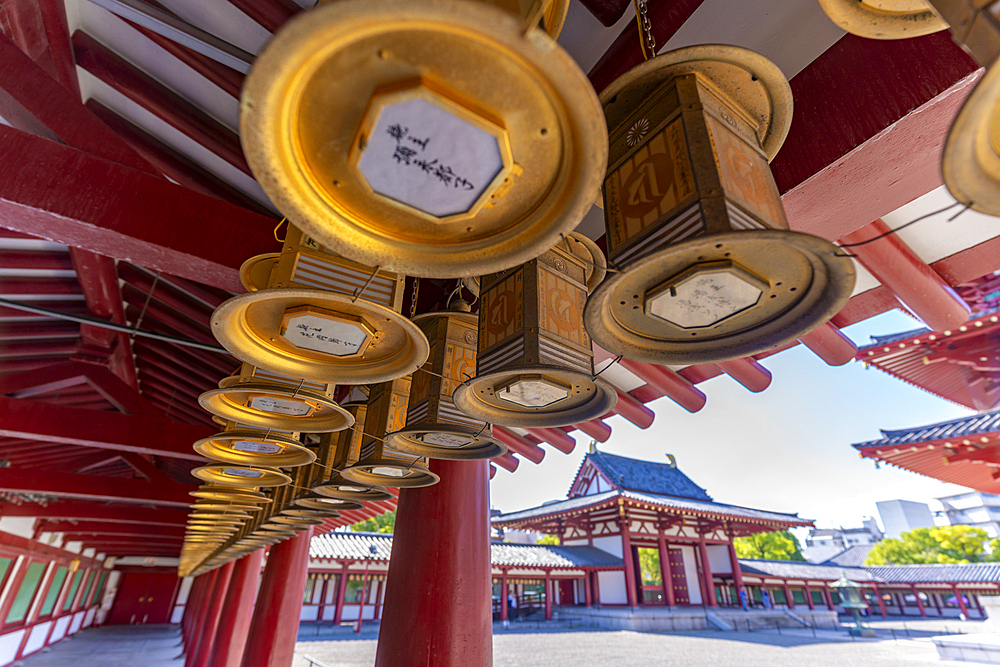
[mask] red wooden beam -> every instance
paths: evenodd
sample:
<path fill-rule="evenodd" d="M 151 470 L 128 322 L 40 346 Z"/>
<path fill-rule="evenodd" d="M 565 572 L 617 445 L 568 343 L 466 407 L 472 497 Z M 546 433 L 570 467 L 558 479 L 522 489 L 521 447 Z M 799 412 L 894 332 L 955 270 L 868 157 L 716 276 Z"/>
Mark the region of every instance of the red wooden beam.
<path fill-rule="evenodd" d="M 139 70 L 84 32 L 78 31 L 72 35 L 73 50 L 78 65 L 166 122 L 244 173 L 253 176 L 246 162 L 237 134 L 205 113 L 200 109 Z"/>
<path fill-rule="evenodd" d="M 697 412 L 702 408 L 707 400 L 705 394 L 696 388 L 689 382 L 671 370 L 661 366 L 657 366 L 622 358 L 619 363 L 625 368 L 657 390 L 690 412 Z"/>
<path fill-rule="evenodd" d="M 98 476 L 7 468 L 0 468 L 0 490 L 15 493 L 39 493 L 55 496 L 79 499 L 165 505 L 185 508 L 192 502 L 188 492 L 196 488 L 191 485 L 154 483 L 149 481 L 114 478 L 103 478 Z"/>
<path fill-rule="evenodd" d="M 493 433 L 495 437 L 506 445 L 511 451 L 536 464 L 540 464 L 545 455 L 545 450 L 518 434 L 498 426 L 493 426 Z"/>
<path fill-rule="evenodd" d="M 752 358 L 743 358 L 716 363 L 721 370 L 752 392 L 758 393 L 763 391 L 770 385 L 772 378 L 771 373 Z"/>
<path fill-rule="evenodd" d="M 191 443 L 212 434 L 211 430 L 203 427 L 161 422 L 152 423 L 144 417 L 101 411 L 91 411 L 54 405 L 40 401 L 27 399 L 14 399 L 0 396 L 0 436 L 37 439 L 50 442 L 148 454 L 199 461 L 204 460 L 191 450 Z"/>
<path fill-rule="evenodd" d="M 38 522 L 45 532 L 61 532 L 69 534 L 109 535 L 114 536 L 142 536 L 183 537 L 185 533 L 185 526 L 150 525 L 139 523 L 127 523 L 92 521 L 75 522 L 46 520 Z"/>
<path fill-rule="evenodd" d="M 857 353 L 858 349 L 854 343 L 834 325 L 828 322 L 800 338 L 800 342 L 812 351 L 829 365 L 836 366 L 845 364 L 852 360 Z"/>
<path fill-rule="evenodd" d="M 576 441 L 572 438 L 563 430 L 552 428 L 527 428 L 526 431 L 540 440 L 549 444 L 559 451 L 565 454 L 571 454 L 576 445 Z"/>
<path fill-rule="evenodd" d="M 272 33 L 276 32 L 279 28 L 293 16 L 303 9 L 291 0 L 229 0 L 231 4 Z"/>
<path fill-rule="evenodd" d="M 612 412 L 621 416 L 640 428 L 645 429 L 652 425 L 655 417 L 655 413 L 645 405 L 628 394 L 616 389 L 618 396 L 618 401 Z"/>
<path fill-rule="evenodd" d="M 49 502 L 44 506 L 32 503 L 25 503 L 20 505 L 4 504 L 2 511 L 3 516 L 44 517 L 49 521 L 61 523 L 65 521 L 78 520 L 98 521 L 113 523 L 135 523 L 170 526 L 175 525 L 184 526 L 188 517 L 187 509 L 156 508 L 155 509 L 117 504 L 112 505 L 90 502 L 68 501 L 70 502 Z M 188 505 L 195 499 L 189 496 Z"/>
<path fill-rule="evenodd" d="M 860 263 L 933 331 L 942 331 L 956 328 L 967 320 L 971 312 L 969 305 L 928 265 L 880 219 L 865 227 L 845 236 L 840 241 L 847 251 L 854 255 Z"/>
<path fill-rule="evenodd" d="M 579 423 L 565 429 L 568 432 L 573 429 L 577 429 L 588 436 L 599 442 L 605 442 L 610 438 L 612 430 L 609 426 L 600 419 L 596 419 L 591 421 Z"/>
<path fill-rule="evenodd" d="M 56 143 L 0 126 L 0 155 L 33 155 L 32 160 L 7 160 L 0 164 L 0 226 L 115 257 L 178 276 L 239 292 L 243 290 L 237 271 L 246 257 L 274 250 L 273 220 L 199 194 L 182 187 Z"/>

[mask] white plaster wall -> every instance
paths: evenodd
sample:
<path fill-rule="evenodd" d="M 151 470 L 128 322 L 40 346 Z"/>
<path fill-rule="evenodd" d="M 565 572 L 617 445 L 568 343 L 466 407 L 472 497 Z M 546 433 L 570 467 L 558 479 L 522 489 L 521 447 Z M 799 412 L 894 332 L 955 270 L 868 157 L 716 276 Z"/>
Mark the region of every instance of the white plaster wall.
<path fill-rule="evenodd" d="M 82 626 L 84 628 L 90 627 L 93 623 L 94 619 L 96 615 L 97 607 L 91 607 L 86 613 Z"/>
<path fill-rule="evenodd" d="M 18 649 L 26 631 L 23 629 L 0 636 L 0 666 L 10 665 L 14 660 Z"/>
<path fill-rule="evenodd" d="M 177 624 L 181 622 L 185 608 L 182 604 L 174 607 L 170 619 L 170 624 Z"/>
<path fill-rule="evenodd" d="M 28 655 L 37 651 L 44 647 L 49 628 L 51 627 L 51 621 L 47 621 L 36 625 L 32 628 L 24 649 L 23 655 Z"/>
<path fill-rule="evenodd" d="M 64 616 L 56 620 L 52 635 L 50 639 L 50 643 L 54 643 L 62 639 L 65 635 L 71 619 L 71 616 Z"/>
<path fill-rule="evenodd" d="M 80 611 L 73 615 L 69 630 L 69 635 L 75 634 L 81 628 L 85 612 Z"/>
<path fill-rule="evenodd" d="M 614 555 L 620 558 L 622 557 L 622 538 L 619 536 L 610 536 L 606 537 L 595 537 L 592 545 L 606 552 Z"/>
<path fill-rule="evenodd" d="M 300 612 L 300 621 L 316 621 L 318 617 L 318 606 L 306 605 L 302 605 Z"/>
<path fill-rule="evenodd" d="M 564 546 L 588 546 L 588 539 L 571 539 L 569 540 L 564 540 L 563 543 Z"/>
<path fill-rule="evenodd" d="M 34 525 L 36 521 L 36 517 L 26 517 L 0 516 L 0 531 L 10 533 L 25 538 L 32 539 L 34 535 Z"/>
<path fill-rule="evenodd" d="M 64 549 L 71 552 L 76 554 L 80 554 L 83 548 L 82 545 L 82 541 L 70 541 L 63 546 Z"/>
<path fill-rule="evenodd" d="M 690 546 L 679 546 L 682 553 L 690 603 L 694 605 L 699 605 L 703 603 L 700 590 L 700 585 L 695 557 L 695 548 Z"/>
<path fill-rule="evenodd" d="M 600 601 L 603 604 L 627 604 L 627 593 L 626 593 L 624 572 L 620 571 L 611 571 L 607 572 L 598 572 L 598 578 Z"/>
<path fill-rule="evenodd" d="M 335 615 L 335 607 L 331 606 L 325 606 L 323 612 L 322 620 L 327 621 L 332 621 Z"/>
<path fill-rule="evenodd" d="M 732 570 L 729 550 L 727 545 L 706 545 L 709 563 L 713 574 L 730 574 Z"/>
<path fill-rule="evenodd" d="M 89 558 L 93 558 L 96 554 L 96 549 L 94 548 L 88 548 L 83 550 L 82 555 L 85 557 Z"/>
<path fill-rule="evenodd" d="M 356 604 L 351 605 L 344 605 L 342 613 L 342 620 L 357 620 L 360 606 Z M 363 614 L 363 620 L 374 620 L 374 606 L 366 604 Z"/>
<path fill-rule="evenodd" d="M 193 577 L 188 576 L 182 579 L 175 604 L 179 605 L 183 605 L 187 602 L 193 582 Z"/>

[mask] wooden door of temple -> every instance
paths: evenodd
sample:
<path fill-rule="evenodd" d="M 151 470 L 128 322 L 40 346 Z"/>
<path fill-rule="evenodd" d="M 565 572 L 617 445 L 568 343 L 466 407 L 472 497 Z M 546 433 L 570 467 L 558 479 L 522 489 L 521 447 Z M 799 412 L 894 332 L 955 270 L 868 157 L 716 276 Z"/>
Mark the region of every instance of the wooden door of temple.
<path fill-rule="evenodd" d="M 673 589 L 675 604 L 690 605 L 690 600 L 682 552 L 680 548 L 668 548 L 669 564 L 671 583 Z"/>
<path fill-rule="evenodd" d="M 108 624 L 139 624 L 168 623 L 170 619 L 171 607 L 179 580 L 175 574 L 128 572 L 124 574 L 109 617 Z"/>

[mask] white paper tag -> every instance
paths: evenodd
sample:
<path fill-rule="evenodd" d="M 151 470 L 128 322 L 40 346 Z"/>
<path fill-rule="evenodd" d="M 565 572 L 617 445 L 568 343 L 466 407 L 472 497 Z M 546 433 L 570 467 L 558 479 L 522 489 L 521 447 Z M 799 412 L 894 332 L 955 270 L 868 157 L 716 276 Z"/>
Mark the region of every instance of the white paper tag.
<path fill-rule="evenodd" d="M 266 396 L 254 396 L 250 402 L 250 407 L 270 413 L 293 416 L 305 416 L 310 412 L 311 406 L 303 402 Z"/>
<path fill-rule="evenodd" d="M 431 433 L 423 435 L 422 441 L 426 443 L 443 447 L 454 448 L 462 447 L 468 445 L 471 441 L 469 437 L 449 434 L 447 433 Z"/>
<path fill-rule="evenodd" d="M 231 449 L 244 452 L 266 454 L 275 454 L 281 452 L 283 448 L 281 446 L 271 443 L 257 441 L 241 440 L 235 442 L 231 445 Z"/>
<path fill-rule="evenodd" d="M 357 167 L 375 192 L 413 207 L 436 217 L 444 217 L 468 211 L 484 192 L 503 167 L 502 157 L 495 136 L 424 98 L 413 98 L 382 107 Z"/>
<path fill-rule="evenodd" d="M 264 476 L 264 473 L 260 471 L 244 469 L 230 468 L 223 471 L 226 475 L 250 478 L 259 478 Z"/>

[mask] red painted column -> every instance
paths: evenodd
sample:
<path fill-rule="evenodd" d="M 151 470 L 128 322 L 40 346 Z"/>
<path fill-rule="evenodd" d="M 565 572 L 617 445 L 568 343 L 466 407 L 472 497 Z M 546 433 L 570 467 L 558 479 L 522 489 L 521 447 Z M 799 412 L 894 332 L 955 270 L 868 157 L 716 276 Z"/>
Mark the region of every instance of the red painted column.
<path fill-rule="evenodd" d="M 201 599 L 201 595 L 206 579 L 205 575 L 201 575 L 193 579 L 191 588 L 185 606 L 185 610 L 181 621 L 182 637 L 186 643 L 197 615 Z"/>
<path fill-rule="evenodd" d="M 968 618 L 969 616 L 968 611 L 963 600 L 963 598 L 959 590 L 955 584 L 952 584 L 951 587 L 953 591 L 960 609 L 961 613 Z"/>
<path fill-rule="evenodd" d="M 669 559 L 669 551 L 662 530 L 658 532 L 658 550 L 664 597 L 664 604 L 669 607 L 674 607 L 676 603 L 674 595 Z"/>
<path fill-rule="evenodd" d="M 808 607 L 811 611 L 815 609 L 813 601 L 811 596 L 811 592 L 808 586 L 809 585 L 805 585 L 805 596 Z"/>
<path fill-rule="evenodd" d="M 789 609 L 794 609 L 795 606 L 791 591 L 788 586 L 786 581 L 783 581 L 782 584 L 783 589 L 786 599 L 786 604 Z"/>
<path fill-rule="evenodd" d="M 833 604 L 829 589 L 825 584 L 823 590 L 824 596 L 828 610 L 833 611 L 834 609 L 834 604 Z"/>
<path fill-rule="evenodd" d="M 869 225 L 840 239 L 840 243 L 874 276 L 933 331 L 942 331 L 956 328 L 967 320 L 970 313 L 970 307 L 948 284 L 890 229 L 886 223 L 879 219 Z M 882 239 L 871 240 L 886 234 Z"/>
<path fill-rule="evenodd" d="M 706 543 L 704 536 L 702 535 L 699 540 L 699 547 L 702 563 L 702 574 L 707 598 L 704 603 L 711 607 L 717 607 L 718 605 L 715 593 L 714 577 L 709 560 Z"/>
<path fill-rule="evenodd" d="M 341 623 L 348 576 L 348 571 L 349 563 L 345 562 L 342 566 L 335 603 L 335 612 L 333 622 L 335 626 Z"/>
<path fill-rule="evenodd" d="M 545 620 L 548 621 L 552 620 L 552 602 L 554 590 L 554 583 L 551 577 L 551 572 L 546 572 L 544 583 L 545 599 Z"/>
<path fill-rule="evenodd" d="M 272 547 L 266 564 L 242 662 L 242 667 L 291 667 L 298 631 L 308 566 L 309 547 L 312 531 L 311 527 L 291 538 Z"/>
<path fill-rule="evenodd" d="M 203 628 L 198 642 L 193 651 L 186 655 L 186 664 L 190 667 L 207 667 L 218 628 L 233 571 L 235 564 L 233 560 L 217 568 L 218 572 L 211 592 L 211 596 L 202 623 Z"/>
<path fill-rule="evenodd" d="M 501 579 L 501 593 L 500 597 L 501 617 L 501 621 L 506 622 L 509 620 L 508 602 L 508 596 L 509 594 L 508 589 L 507 570 L 503 568 Z"/>
<path fill-rule="evenodd" d="M 384 592 L 384 586 L 385 580 L 379 577 L 376 592 L 373 618 L 377 621 L 381 619 L 381 611 Z"/>
<path fill-rule="evenodd" d="M 737 604 L 739 601 L 739 592 L 744 589 L 744 585 L 741 568 L 739 562 L 738 556 L 732 541 L 733 537 L 731 533 L 729 535 L 730 542 L 728 544 L 731 566 L 737 598 Z"/>
<path fill-rule="evenodd" d="M 203 575 L 206 579 L 201 593 L 197 611 L 185 645 L 185 663 L 192 659 L 202 635 L 204 628 L 204 621 L 208 606 L 210 602 L 212 592 L 219 570 L 216 568 Z"/>
<path fill-rule="evenodd" d="M 600 596 L 600 592 L 599 573 L 594 571 L 593 586 L 593 599 L 599 607 L 601 603 Z"/>
<path fill-rule="evenodd" d="M 365 561 L 365 569 L 362 580 L 362 592 L 359 603 L 358 617 L 355 628 L 355 633 L 360 633 L 363 622 L 363 614 L 366 603 L 370 595 L 369 584 L 369 562 Z"/>
<path fill-rule="evenodd" d="M 492 663 L 492 629 L 488 462 L 431 460 L 430 470 L 440 476 L 440 482 L 430 487 L 401 489 L 399 496 L 396 523 L 386 587 L 387 592 L 375 663 L 376 667 L 414 667 L 432 664 L 436 667 L 490 667 Z"/>
<path fill-rule="evenodd" d="M 638 604 L 636 587 L 635 572 L 635 567 L 629 534 L 629 522 L 627 518 L 624 514 L 624 508 L 620 508 L 622 515 L 619 520 L 619 526 L 621 532 L 625 582 L 627 597 L 627 602 L 630 607 L 634 607 Z"/>
<path fill-rule="evenodd" d="M 240 667 L 251 623 L 263 558 L 263 548 L 239 559 L 235 564 L 209 660 L 208 667 Z"/>
<path fill-rule="evenodd" d="M 881 593 L 878 588 L 877 584 L 873 583 L 872 586 L 879 606 L 880 612 L 883 618 L 887 618 L 887 611 L 883 601 Z"/>
<path fill-rule="evenodd" d="M 933 592 L 930 595 L 930 599 L 934 602 L 939 617 L 943 617 L 943 611 L 941 605 L 940 598 L 940 594 Z"/>

